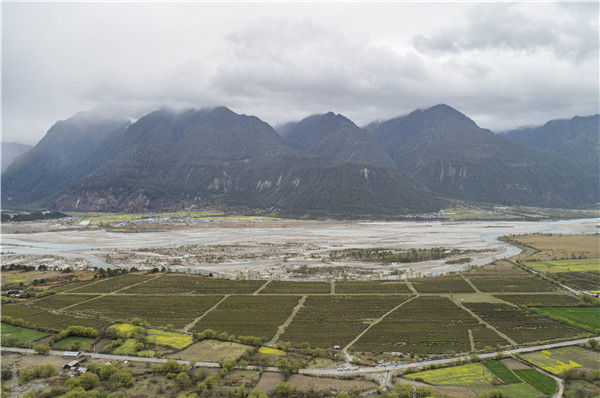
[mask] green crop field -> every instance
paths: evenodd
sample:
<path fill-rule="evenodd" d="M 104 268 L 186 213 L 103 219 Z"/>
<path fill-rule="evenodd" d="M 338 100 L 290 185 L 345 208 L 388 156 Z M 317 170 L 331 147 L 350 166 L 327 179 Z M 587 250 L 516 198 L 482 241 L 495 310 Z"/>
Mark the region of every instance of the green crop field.
<path fill-rule="evenodd" d="M 42 332 L 35 330 L 14 326 L 3 322 L 0 325 L 0 331 L 2 338 L 2 345 L 6 345 L 8 341 L 13 340 L 14 345 L 28 345 L 33 342 L 50 335 L 48 333 Z"/>
<path fill-rule="evenodd" d="M 412 293 L 406 282 L 393 280 L 393 281 L 384 281 L 345 281 L 335 282 L 335 292 L 342 294 L 362 294 L 366 293 L 377 294 L 377 293 L 384 294 L 399 294 Z"/>
<path fill-rule="evenodd" d="M 493 390 L 497 390 L 504 394 L 505 398 L 541 398 L 545 396 L 535 389 L 529 385 L 524 383 L 518 384 L 504 385 L 498 386 Z"/>
<path fill-rule="evenodd" d="M 556 273 L 565 272 L 575 272 L 598 271 L 600 270 L 600 258 L 587 258 L 585 259 L 555 260 L 551 261 L 539 261 L 527 262 L 526 266 L 542 272 Z"/>
<path fill-rule="evenodd" d="M 494 297 L 514 304 L 528 306 L 563 306 L 576 305 L 582 302 L 581 300 L 574 296 L 567 294 L 554 294 L 550 293 L 548 294 L 510 294 L 494 295 Z"/>
<path fill-rule="evenodd" d="M 144 281 L 154 277 L 156 275 L 142 274 L 126 274 L 107 278 L 97 283 L 89 284 L 71 291 L 73 293 L 107 293 L 116 291 L 124 288 L 130 285 Z"/>
<path fill-rule="evenodd" d="M 460 275 L 454 274 L 450 275 L 413 279 L 411 281 L 414 288 L 420 293 L 474 293 L 473 289 Z"/>
<path fill-rule="evenodd" d="M 478 329 L 482 327 L 470 314 L 457 306 L 447 298 L 431 296 L 422 296 L 407 303 L 390 314 L 381 322 L 374 326 L 364 335 L 357 342 L 354 346 L 358 351 L 387 351 L 419 354 L 464 352 L 470 350 L 470 343 L 467 329 Z M 494 346 L 499 343 L 506 344 L 505 340 L 498 336 L 488 335 L 493 340 L 482 343 L 487 346 Z"/>
<path fill-rule="evenodd" d="M 56 310 L 93 298 L 98 297 L 98 295 L 86 295 L 64 294 L 56 294 L 54 295 L 48 296 L 33 302 L 33 305 L 43 308 Z"/>
<path fill-rule="evenodd" d="M 504 363 L 499 360 L 493 360 L 489 361 L 483 362 L 483 365 L 491 371 L 494 375 L 507 384 L 517 384 L 522 382 Z"/>
<path fill-rule="evenodd" d="M 581 367 L 592 369 L 600 369 L 600 353 L 596 351 L 590 350 L 577 346 L 570 346 L 522 354 L 522 358 L 547 371 L 554 374 L 560 374 L 570 369 Z"/>
<path fill-rule="evenodd" d="M 91 327 L 99 330 L 107 324 L 107 320 L 96 317 L 85 317 L 75 316 L 74 312 L 64 313 L 53 313 L 46 310 L 22 304 L 8 304 L 2 306 L 2 315 L 7 315 L 16 318 L 21 318 L 33 326 L 54 331 L 60 331 L 72 325 Z"/>
<path fill-rule="evenodd" d="M 407 299 L 408 296 L 309 296 L 300 310 L 279 340 L 292 342 L 296 345 L 306 342 L 312 347 L 330 348 L 336 345 L 344 346 L 361 333 L 371 322 Z"/>
<path fill-rule="evenodd" d="M 53 348 L 57 349 L 66 350 L 75 350 L 74 343 L 75 344 L 78 343 L 80 348 L 75 349 L 78 350 L 87 351 L 91 350 L 92 344 L 95 339 L 91 338 L 71 336 L 60 340 L 53 345 Z"/>
<path fill-rule="evenodd" d="M 274 281 L 276 280 L 270 282 L 264 289 L 260 291 L 260 294 L 300 294 L 323 293 L 330 293 L 331 289 L 331 284 L 327 282 L 302 282 L 280 281 Z"/>
<path fill-rule="evenodd" d="M 181 328 L 191 322 L 219 301 L 223 296 L 117 296 L 110 295 L 77 305 L 70 310 L 86 314 L 99 315 L 115 321 L 125 321 L 138 317 L 154 326 L 166 326 L 170 324 L 177 328 Z"/>
<path fill-rule="evenodd" d="M 533 342 L 547 340 L 581 336 L 587 334 L 583 331 L 560 323 L 527 311 L 505 304 L 476 302 L 464 304 L 484 320 L 519 343 Z"/>
<path fill-rule="evenodd" d="M 235 335 L 255 336 L 267 341 L 275 334 L 278 328 L 289 316 L 299 300 L 301 296 L 231 296 L 226 299 L 217 307 L 203 317 L 195 326 L 193 331 L 201 331 L 208 329 Z"/>
<path fill-rule="evenodd" d="M 600 307 L 596 306 L 592 307 L 585 307 L 581 306 L 573 307 L 550 307 L 544 306 L 542 307 L 531 307 L 537 313 L 555 320 L 572 324 L 577 327 L 596 333 L 600 333 Z"/>
<path fill-rule="evenodd" d="M 245 294 L 252 293 L 258 289 L 266 281 L 254 280 L 255 281 L 219 279 L 193 275 L 169 274 L 165 274 L 156 279 L 125 290 L 121 293 L 132 294 L 185 294 L 189 293 L 202 294 Z"/>
<path fill-rule="evenodd" d="M 551 395 L 556 391 L 557 387 L 555 380 L 551 377 L 540 372 L 534 369 L 517 369 L 513 372 L 525 382 L 533 387 L 537 390 L 546 395 Z"/>

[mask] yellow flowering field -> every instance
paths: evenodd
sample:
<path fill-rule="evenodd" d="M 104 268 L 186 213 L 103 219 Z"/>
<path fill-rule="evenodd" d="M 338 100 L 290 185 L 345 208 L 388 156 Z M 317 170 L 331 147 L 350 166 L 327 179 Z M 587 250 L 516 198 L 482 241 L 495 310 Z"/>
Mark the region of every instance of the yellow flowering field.
<path fill-rule="evenodd" d="M 559 374 L 567 370 L 579 367 L 585 367 L 591 369 L 596 369 L 600 368 L 600 354 L 596 352 L 577 346 L 568 346 L 559 348 L 528 353 L 521 355 L 524 359 L 545 370 L 554 374 Z"/>
<path fill-rule="evenodd" d="M 277 349 L 269 347 L 260 347 L 258 351 L 260 353 L 270 355 L 281 356 L 285 356 L 286 354 L 284 351 Z"/>
<path fill-rule="evenodd" d="M 147 341 L 152 344 L 169 346 L 179 350 L 184 348 L 193 343 L 193 339 L 192 335 L 185 334 L 165 331 L 157 329 L 148 329 Z"/>
<path fill-rule="evenodd" d="M 495 379 L 492 373 L 484 366 L 480 363 L 472 363 L 468 364 L 445 368 L 435 369 L 410 374 L 403 376 L 409 379 L 421 379 L 430 384 L 435 385 L 490 385 Z"/>

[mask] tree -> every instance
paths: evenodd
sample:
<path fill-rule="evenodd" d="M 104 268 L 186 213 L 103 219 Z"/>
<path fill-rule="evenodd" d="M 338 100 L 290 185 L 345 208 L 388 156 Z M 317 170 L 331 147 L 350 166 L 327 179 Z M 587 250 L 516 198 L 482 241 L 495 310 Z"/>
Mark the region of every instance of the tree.
<path fill-rule="evenodd" d="M 189 375 L 185 372 L 182 372 L 178 373 L 175 380 L 177 384 L 181 389 L 185 389 L 191 385 L 191 381 Z"/>
<path fill-rule="evenodd" d="M 37 354 L 44 355 L 48 355 L 48 354 L 50 350 L 50 346 L 47 344 L 41 344 L 34 346 L 33 349 Z"/>
<path fill-rule="evenodd" d="M 294 389 L 293 388 L 289 382 L 281 382 L 276 385 L 275 390 L 276 394 L 280 396 L 287 396 L 291 393 L 292 393 Z"/>
<path fill-rule="evenodd" d="M 599 344 L 598 340 L 594 339 L 589 339 L 588 342 L 589 346 L 593 349 L 598 349 Z"/>
<path fill-rule="evenodd" d="M 79 384 L 82 388 L 86 390 L 90 390 L 98 386 L 100 382 L 99 378 L 95 373 L 87 372 L 85 373 L 79 377 Z"/>

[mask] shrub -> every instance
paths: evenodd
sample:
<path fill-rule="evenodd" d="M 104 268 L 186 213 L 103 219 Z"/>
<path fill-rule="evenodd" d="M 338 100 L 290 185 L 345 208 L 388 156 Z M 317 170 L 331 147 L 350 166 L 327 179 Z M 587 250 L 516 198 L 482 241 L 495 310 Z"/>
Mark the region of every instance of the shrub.
<path fill-rule="evenodd" d="M 33 349 L 37 354 L 44 355 L 48 355 L 48 354 L 50 350 L 50 346 L 47 344 L 41 344 L 34 346 Z"/>
<path fill-rule="evenodd" d="M 293 392 L 293 388 L 289 382 L 281 382 L 276 385 L 275 390 L 276 394 L 280 396 L 287 396 Z"/>

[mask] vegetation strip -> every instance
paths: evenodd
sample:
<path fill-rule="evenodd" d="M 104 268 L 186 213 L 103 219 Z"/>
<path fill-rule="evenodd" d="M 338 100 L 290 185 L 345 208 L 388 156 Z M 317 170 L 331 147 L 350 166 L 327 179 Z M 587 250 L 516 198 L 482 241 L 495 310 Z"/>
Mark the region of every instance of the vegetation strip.
<path fill-rule="evenodd" d="M 521 383 L 521 379 L 514 374 L 512 370 L 511 370 L 500 360 L 494 360 L 490 361 L 486 361 L 482 363 L 487 368 L 497 377 L 504 382 L 508 384 L 516 384 Z"/>

